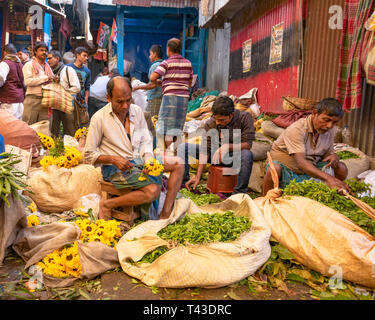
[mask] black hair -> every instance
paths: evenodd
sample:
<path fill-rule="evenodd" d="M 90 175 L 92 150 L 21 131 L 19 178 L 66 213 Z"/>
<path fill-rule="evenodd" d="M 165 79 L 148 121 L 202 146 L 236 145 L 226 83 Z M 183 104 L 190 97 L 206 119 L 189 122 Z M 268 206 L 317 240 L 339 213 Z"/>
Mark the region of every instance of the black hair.
<path fill-rule="evenodd" d="M 39 41 L 35 43 L 34 50 L 34 54 L 39 48 L 44 47 L 48 50 L 48 46 L 45 42 L 41 41 Z"/>
<path fill-rule="evenodd" d="M 162 58 L 163 56 L 163 50 L 161 45 L 160 44 L 156 44 L 151 46 L 150 51 L 154 52 L 159 58 Z"/>
<path fill-rule="evenodd" d="M 56 57 L 59 58 L 59 61 L 62 62 L 62 58 L 61 53 L 57 50 L 52 50 L 48 53 L 51 54 L 52 54 L 52 56 L 56 58 Z"/>
<path fill-rule="evenodd" d="M 21 52 L 30 56 L 30 53 L 28 49 L 24 48 L 19 50 L 18 49 L 17 53 L 20 52 Z"/>
<path fill-rule="evenodd" d="M 10 43 L 4 46 L 4 51 L 11 54 L 17 54 L 17 50 L 15 46 L 12 44 Z"/>
<path fill-rule="evenodd" d="M 180 53 L 182 48 L 181 47 L 181 41 L 177 39 L 173 38 L 169 40 L 168 39 L 167 46 L 171 52 L 176 53 Z"/>
<path fill-rule="evenodd" d="M 329 116 L 333 116 L 340 117 L 340 118 L 344 115 L 344 111 L 342 108 L 342 106 L 339 101 L 333 98 L 326 98 L 322 100 L 314 107 L 318 111 L 318 115 L 325 113 Z"/>
<path fill-rule="evenodd" d="M 112 93 L 115 83 L 115 79 L 118 78 L 124 79 L 126 81 L 132 91 L 132 87 L 130 79 L 126 77 L 123 77 L 119 75 L 117 76 L 111 77 L 107 84 L 106 89 L 107 89 L 107 93 L 112 99 Z"/>
<path fill-rule="evenodd" d="M 112 78 L 116 76 L 119 76 L 120 74 L 118 68 L 114 68 L 110 71 L 111 75 L 111 79 Z"/>
<path fill-rule="evenodd" d="M 232 100 L 227 96 L 219 96 L 215 101 L 212 106 L 212 111 L 213 115 L 217 115 L 228 116 L 234 112 L 234 104 Z"/>
<path fill-rule="evenodd" d="M 77 47 L 74 51 L 75 54 L 77 55 L 82 53 L 83 52 L 87 53 L 88 55 L 88 50 L 84 47 Z"/>

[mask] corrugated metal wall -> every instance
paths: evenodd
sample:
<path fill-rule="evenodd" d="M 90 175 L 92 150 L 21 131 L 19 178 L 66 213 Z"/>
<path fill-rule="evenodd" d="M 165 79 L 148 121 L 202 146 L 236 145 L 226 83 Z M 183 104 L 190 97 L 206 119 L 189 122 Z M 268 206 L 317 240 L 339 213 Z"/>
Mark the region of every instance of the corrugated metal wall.
<path fill-rule="evenodd" d="M 363 92 L 362 99 L 361 108 L 351 110 L 350 112 L 346 113 L 343 120 L 343 124 L 348 126 L 352 132 L 353 140 L 353 145 L 371 157 L 375 157 L 375 93 L 374 86 L 370 85 L 366 83 L 365 78 L 363 78 Z"/>
<path fill-rule="evenodd" d="M 113 0 L 113 4 L 117 4 L 131 6 L 157 7 L 170 7 L 177 8 L 194 7 L 198 9 L 199 7 L 200 0 Z"/>
<path fill-rule="evenodd" d="M 228 23 L 224 25 L 224 29 L 209 29 L 208 52 L 207 63 L 207 67 L 206 86 L 210 91 L 215 90 L 223 91 L 227 91 L 228 87 L 229 58 L 230 32 L 230 24 Z"/>
<path fill-rule="evenodd" d="M 230 49 L 230 63 L 228 93 L 239 96 L 254 88 L 258 88 L 257 98 L 262 111 L 282 112 L 282 96 L 287 95 L 297 96 L 298 92 L 299 60 L 300 48 L 299 43 L 301 31 L 300 23 L 302 14 L 300 0 L 276 1 L 265 0 L 261 3 L 257 1 L 250 2 L 241 13 L 232 20 L 232 31 Z M 283 23 L 282 50 L 281 62 L 270 64 L 271 39 L 272 27 Z M 251 66 L 249 71 L 243 72 L 242 45 L 246 40 L 251 40 Z M 254 16 L 256 11 L 258 15 Z"/>
<path fill-rule="evenodd" d="M 302 91 L 301 97 L 308 98 L 316 100 L 320 100 L 326 97 L 335 97 L 340 55 L 340 47 L 339 43 L 342 30 L 329 28 L 329 19 L 334 15 L 329 13 L 329 8 L 334 5 L 340 6 L 344 10 L 344 0 L 306 0 L 307 10 L 306 23 L 304 33 L 304 62 L 301 70 L 303 82 L 301 87 Z"/>

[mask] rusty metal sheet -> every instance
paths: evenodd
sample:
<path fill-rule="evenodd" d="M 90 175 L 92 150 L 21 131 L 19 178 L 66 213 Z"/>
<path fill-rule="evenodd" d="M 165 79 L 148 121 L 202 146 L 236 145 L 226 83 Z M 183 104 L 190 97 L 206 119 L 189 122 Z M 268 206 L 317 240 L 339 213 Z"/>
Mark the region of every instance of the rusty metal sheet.
<path fill-rule="evenodd" d="M 334 14 L 329 12 L 330 8 L 335 13 L 334 6 L 338 6 L 344 9 L 344 0 L 310 0 L 305 2 L 307 6 L 306 24 L 304 32 L 303 59 L 303 63 L 301 66 L 301 97 L 317 100 L 320 100 L 326 97 L 335 97 L 340 55 L 340 47 L 339 42 L 342 29 L 333 29 L 329 26 L 329 22 Z"/>

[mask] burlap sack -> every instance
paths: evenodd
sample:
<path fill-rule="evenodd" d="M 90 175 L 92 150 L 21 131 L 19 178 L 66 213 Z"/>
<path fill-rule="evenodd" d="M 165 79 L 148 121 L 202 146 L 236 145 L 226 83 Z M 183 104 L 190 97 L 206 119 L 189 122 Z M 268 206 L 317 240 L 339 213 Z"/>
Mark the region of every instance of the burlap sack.
<path fill-rule="evenodd" d="M 95 168 L 94 166 L 81 164 L 70 169 L 62 168 L 55 166 L 48 166 L 45 171 L 43 168 L 34 169 L 30 174 L 31 176 L 27 182 L 30 188 L 33 193 L 28 194 L 35 203 L 40 211 L 58 213 L 77 207 L 77 203 L 81 197 L 91 193 L 101 194 L 100 180 L 102 179 L 101 170 L 99 167 Z"/>
<path fill-rule="evenodd" d="M 253 191 L 260 193 L 262 192 L 265 173 L 266 161 L 264 160 L 262 161 L 254 161 L 250 178 L 248 188 L 249 188 Z"/>
<path fill-rule="evenodd" d="M 26 269 L 40 261 L 48 254 L 66 245 L 71 244 L 76 240 L 78 243 L 78 252 L 82 269 L 80 277 L 57 278 L 43 274 L 43 284 L 48 287 L 65 287 L 70 286 L 78 279 L 85 280 L 89 280 L 107 271 L 119 266 L 119 264 L 116 250 L 100 242 L 94 242 L 84 243 L 79 240 L 80 234 L 80 228 L 73 222 L 63 223 L 55 222 L 47 225 L 39 225 L 34 227 L 22 229 L 19 233 L 13 247 L 17 254 L 23 258 L 26 263 L 25 268 Z"/>
<path fill-rule="evenodd" d="M 253 141 L 251 150 L 253 154 L 253 160 L 256 161 L 265 160 L 267 157 L 267 152 L 271 150 L 272 144 L 271 144 L 267 142 Z"/>
<path fill-rule="evenodd" d="M 358 158 L 339 160 L 341 161 L 347 166 L 348 170 L 348 174 L 347 179 L 356 178 L 360 174 L 365 171 L 370 169 L 370 158 L 364 153 L 357 148 L 349 147 L 351 146 L 339 147 L 335 146 L 335 152 L 344 151 L 349 151 L 358 155 L 360 157 Z"/>
<path fill-rule="evenodd" d="M 36 132 L 41 133 L 48 136 L 51 136 L 50 128 L 50 124 L 49 120 L 42 120 L 44 121 L 37 122 L 29 126 L 32 128 L 36 131 Z"/>
<path fill-rule="evenodd" d="M 375 288 L 375 238 L 366 232 L 342 214 L 316 201 L 307 198 L 296 196 L 280 197 L 281 192 L 278 188 L 278 183 L 274 177 L 275 189 L 269 191 L 265 197 L 255 199 L 254 201 L 262 212 L 267 223 L 270 227 L 274 238 L 290 250 L 298 262 L 328 277 L 341 275 L 343 279 L 368 287 Z"/>
<path fill-rule="evenodd" d="M 21 229 L 27 226 L 27 222 L 24 207 L 21 201 L 15 198 L 11 195 L 9 195 L 8 200 L 10 204 L 10 208 L 2 201 L 0 201 L 0 265 L 2 265 L 5 257 L 7 253 L 7 249 L 12 246 L 20 229 Z"/>
<path fill-rule="evenodd" d="M 263 131 L 264 135 L 269 136 L 275 139 L 277 139 L 285 129 L 277 126 L 271 120 L 267 120 L 262 122 L 261 127 Z"/>
<path fill-rule="evenodd" d="M 237 194 L 220 203 L 198 207 L 189 199 L 180 199 L 176 201 L 175 206 L 170 218 L 161 220 L 149 220 L 128 231 L 119 241 L 117 248 L 120 263 L 125 273 L 140 280 L 149 286 L 177 288 L 186 287 L 193 287 L 216 288 L 236 283 L 252 274 L 267 261 L 270 255 L 270 247 L 269 243 L 270 231 L 262 215 L 251 198 L 244 194 Z M 202 212 L 214 213 L 227 211 L 233 209 L 236 215 L 248 216 L 252 222 L 251 230 L 244 233 L 235 241 L 227 243 L 218 242 L 200 245 L 177 246 L 162 255 L 151 264 L 143 264 L 139 266 L 130 263 L 129 260 L 138 261 L 147 253 L 162 245 L 168 243 L 157 236 L 157 232 L 187 214 Z"/>

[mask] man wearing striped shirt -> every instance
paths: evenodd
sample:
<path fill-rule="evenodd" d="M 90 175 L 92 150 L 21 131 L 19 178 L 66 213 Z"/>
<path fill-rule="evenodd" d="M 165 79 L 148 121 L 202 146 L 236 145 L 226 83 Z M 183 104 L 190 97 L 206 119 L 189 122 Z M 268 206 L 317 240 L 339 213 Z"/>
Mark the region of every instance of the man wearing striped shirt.
<path fill-rule="evenodd" d="M 156 128 L 156 132 L 158 140 L 162 138 L 164 143 L 164 148 L 166 149 L 181 136 L 186 117 L 188 98 L 189 100 L 189 89 L 191 85 L 193 76 L 193 71 L 191 62 L 181 56 L 181 43 L 179 39 L 173 38 L 167 42 L 167 53 L 168 59 L 163 61 L 150 76 L 150 81 L 155 83 L 161 76 L 162 80 L 162 91 L 163 95 Z M 163 144 L 158 141 L 159 148 Z"/>

